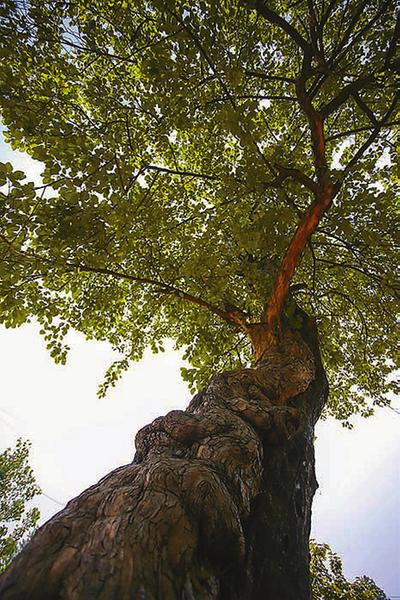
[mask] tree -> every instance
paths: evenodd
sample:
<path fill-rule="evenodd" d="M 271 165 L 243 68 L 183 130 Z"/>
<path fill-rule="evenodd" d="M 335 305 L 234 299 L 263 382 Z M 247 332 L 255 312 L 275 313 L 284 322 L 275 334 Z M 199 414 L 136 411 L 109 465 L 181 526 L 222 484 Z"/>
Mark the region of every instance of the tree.
<path fill-rule="evenodd" d="M 356 578 L 353 582 L 348 582 L 343 575 L 342 564 L 340 557 L 331 550 L 327 544 L 322 544 L 311 542 L 310 548 L 311 552 L 311 558 L 310 565 L 313 596 L 314 600 L 387 600 L 387 597 L 381 589 L 377 587 L 373 580 L 365 576 Z"/>
<path fill-rule="evenodd" d="M 15 449 L 7 448 L 0 456 L 0 572 L 4 571 L 18 551 L 33 532 L 40 516 L 39 510 L 35 507 L 27 509 L 26 504 L 41 492 L 37 485 L 31 468 L 28 463 L 30 443 L 18 438 Z"/>
<path fill-rule="evenodd" d="M 312 497 L 315 490 L 313 428 L 323 409 L 349 425 L 352 414 L 371 414 L 374 405 L 387 405 L 389 392 L 398 389 L 393 379 L 398 248 L 396 241 L 396 159 L 393 138 L 399 121 L 396 79 L 399 23 L 392 0 L 318 1 L 303 2 L 139 0 L 77 2 L 5 0 L 1 15 L 1 51 L 6 58 L 1 67 L 1 111 L 11 145 L 44 162 L 43 186 L 36 187 L 7 164 L 3 166 L 0 315 L 6 326 L 17 326 L 35 316 L 55 361 L 65 361 L 67 348 L 62 342 L 70 326 L 92 338 L 109 341 L 122 356 L 107 372 L 100 394 L 148 347 L 162 351 L 164 338 L 173 338 L 192 366 L 182 374 L 197 393 L 185 412 L 173 411 L 137 433 L 134 463 L 118 469 L 78 497 L 37 533 L 3 578 L 0 586 L 5 600 L 29 593 L 31 598 L 309 598 L 309 533 Z M 327 382 L 317 339 L 331 388 L 327 404 Z"/>

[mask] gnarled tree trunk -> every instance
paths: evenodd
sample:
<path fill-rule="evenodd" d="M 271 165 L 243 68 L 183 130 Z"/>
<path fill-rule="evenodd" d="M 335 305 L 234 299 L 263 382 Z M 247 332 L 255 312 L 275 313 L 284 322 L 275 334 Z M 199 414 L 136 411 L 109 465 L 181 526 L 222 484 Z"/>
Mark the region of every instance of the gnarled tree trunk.
<path fill-rule="evenodd" d="M 314 326 L 308 321 L 301 336 L 286 329 L 279 344 L 266 353 L 255 368 L 224 373 L 213 378 L 207 387 L 194 397 L 186 411 L 173 411 L 139 431 L 136 438 L 136 454 L 133 462 L 114 471 L 72 501 L 39 530 L 0 579 L 0 597 L 4 600 L 129 600 L 183 599 L 188 600 L 308 600 L 310 596 L 308 568 L 308 544 L 312 500 L 316 485 L 314 470 L 313 430 L 327 393 L 327 386 L 318 351 Z"/>

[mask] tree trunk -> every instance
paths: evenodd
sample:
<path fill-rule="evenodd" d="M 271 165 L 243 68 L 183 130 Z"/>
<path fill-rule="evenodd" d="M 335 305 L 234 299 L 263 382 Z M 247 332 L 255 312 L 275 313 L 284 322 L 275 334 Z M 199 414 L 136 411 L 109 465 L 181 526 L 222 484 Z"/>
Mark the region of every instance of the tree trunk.
<path fill-rule="evenodd" d="M 308 547 L 312 498 L 317 486 L 314 471 L 313 429 L 327 395 L 327 386 L 319 355 L 314 327 L 308 319 L 301 334 L 285 331 L 278 346 L 267 352 L 256 367 L 217 375 L 191 402 L 186 411 L 173 411 L 142 429 L 136 436 L 136 454 L 133 463 L 117 469 L 73 500 L 38 531 L 0 579 L 0 597 L 4 600 L 173 600 L 309 600 Z"/>

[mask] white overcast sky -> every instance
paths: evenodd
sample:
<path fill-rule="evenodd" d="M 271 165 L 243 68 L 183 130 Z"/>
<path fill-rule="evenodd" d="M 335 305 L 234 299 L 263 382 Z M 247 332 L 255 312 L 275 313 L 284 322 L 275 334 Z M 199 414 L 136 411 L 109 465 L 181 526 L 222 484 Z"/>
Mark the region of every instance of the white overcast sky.
<path fill-rule="evenodd" d="M 8 330 L 0 325 L 0 351 L 2 371 L 0 381 L 0 451 L 11 445 L 21 436 L 32 441 L 31 463 L 44 494 L 38 500 L 44 522 L 66 502 L 114 468 L 132 460 L 134 436 L 138 429 L 156 417 L 176 408 L 184 408 L 191 397 L 186 386 L 180 379 L 179 367 L 183 364 L 180 355 L 170 347 L 164 354 L 153 355 L 149 352 L 140 363 L 136 363 L 104 400 L 96 398 L 96 388 L 114 357 L 107 343 L 87 342 L 79 332 L 69 335 L 70 355 L 66 366 L 55 365 L 46 351 L 36 325 L 32 323 L 15 330 Z M 389 597 L 400 596 L 400 416 L 387 409 L 379 409 L 372 418 L 355 420 L 355 430 L 348 431 L 332 420 L 320 423 L 317 428 L 316 454 L 319 489 L 314 500 L 312 536 L 319 541 L 328 542 L 343 558 L 346 577 L 352 578 L 365 574 L 373 578 L 385 591 Z M 30 179 L 37 180 L 41 167 L 26 156 L 13 152 L 0 140 L 0 162 L 10 161 L 28 174 Z"/>

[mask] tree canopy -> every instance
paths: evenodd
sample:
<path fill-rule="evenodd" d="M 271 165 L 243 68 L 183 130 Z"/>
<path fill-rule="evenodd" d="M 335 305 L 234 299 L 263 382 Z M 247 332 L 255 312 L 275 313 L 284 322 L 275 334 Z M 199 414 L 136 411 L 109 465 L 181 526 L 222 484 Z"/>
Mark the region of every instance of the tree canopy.
<path fill-rule="evenodd" d="M 249 324 L 264 321 L 272 310 L 283 310 L 293 327 L 299 326 L 295 303 L 316 318 L 331 386 L 328 412 L 345 421 L 354 413 L 369 414 L 373 403 L 387 404 L 389 391 L 397 388 L 392 379 L 398 287 L 395 277 L 399 257 L 396 236 L 398 155 L 395 151 L 395 130 L 399 122 L 396 42 L 400 27 L 392 0 L 235 1 L 133 0 L 107 1 L 4 0 L 0 12 L 0 72 L 0 104 L 8 142 L 44 163 L 43 186 L 36 186 L 6 164 L 1 167 L 0 320 L 8 326 L 17 326 L 35 316 L 55 360 L 64 361 L 67 349 L 62 340 L 71 326 L 89 337 L 110 342 L 123 356 L 109 369 L 101 393 L 147 346 L 160 351 L 166 338 L 173 338 L 191 364 L 182 374 L 194 386 L 200 385 L 214 371 L 250 362 Z"/>
<path fill-rule="evenodd" d="M 35 507 L 27 508 L 27 503 L 40 493 L 40 489 L 37 485 L 32 469 L 28 463 L 30 442 L 18 439 L 15 449 L 7 448 L 0 456 L 0 573 L 6 568 L 22 545 L 33 532 L 40 515 L 39 509 Z"/>

